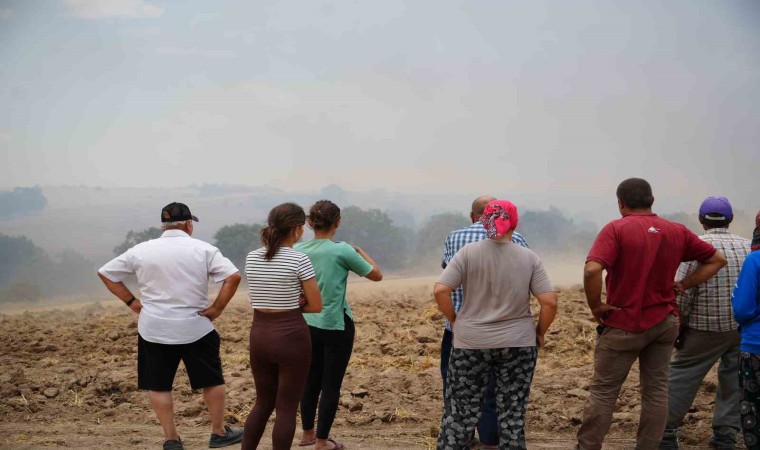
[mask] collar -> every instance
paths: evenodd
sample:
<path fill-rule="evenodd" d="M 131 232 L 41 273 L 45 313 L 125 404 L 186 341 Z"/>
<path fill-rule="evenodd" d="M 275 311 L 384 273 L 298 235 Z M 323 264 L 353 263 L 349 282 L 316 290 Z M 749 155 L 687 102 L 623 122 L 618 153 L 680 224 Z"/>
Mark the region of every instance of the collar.
<path fill-rule="evenodd" d="M 161 238 L 178 237 L 190 237 L 187 233 L 181 230 L 175 229 L 171 230 L 167 230 L 162 233 Z"/>
<path fill-rule="evenodd" d="M 622 217 L 641 216 L 654 216 L 658 215 L 653 212 L 632 212 L 634 213 L 629 213 Z"/>
<path fill-rule="evenodd" d="M 729 234 L 728 228 L 722 227 L 718 227 L 720 228 L 712 228 L 708 230 L 705 231 L 705 234 Z"/>
<path fill-rule="evenodd" d="M 468 227 L 466 228 L 477 228 L 484 229 L 484 225 L 479 220 Z"/>

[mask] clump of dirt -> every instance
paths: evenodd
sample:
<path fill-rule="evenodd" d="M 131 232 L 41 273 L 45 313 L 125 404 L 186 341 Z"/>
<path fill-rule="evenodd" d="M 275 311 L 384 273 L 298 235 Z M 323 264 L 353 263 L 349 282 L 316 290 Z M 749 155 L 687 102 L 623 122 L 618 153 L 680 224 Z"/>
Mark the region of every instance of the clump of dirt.
<path fill-rule="evenodd" d="M 0 445 L 55 447 L 59 445 L 87 446 L 89 435 L 93 440 L 107 435 L 132 448 L 152 448 L 160 439 L 160 430 L 144 394 L 136 390 L 136 316 L 111 302 L 83 308 L 0 316 L 0 420 L 3 424 Z M 380 283 L 376 288 L 360 290 L 351 296 L 357 331 L 353 356 L 343 386 L 340 408 L 333 434 L 365 448 L 432 448 L 443 408 L 439 365 L 442 318 L 433 305 L 430 285 L 415 284 L 385 290 Z M 595 329 L 581 292 L 574 290 L 561 293 L 559 315 L 540 354 L 530 398 L 527 427 L 529 440 L 540 441 L 543 436 L 564 436 L 570 441 L 578 428 L 592 375 Z M 256 397 L 248 359 L 248 336 L 252 313 L 242 297 L 237 298 L 215 323 L 222 338 L 222 356 L 227 384 L 227 420 L 234 425 L 243 423 Z M 175 381 L 175 408 L 179 430 L 193 430 L 202 439 L 208 428 L 208 418 L 200 393 L 191 390 L 182 366 Z M 711 416 L 717 380 L 714 370 L 707 378 L 682 428 L 682 441 L 687 444 L 705 443 L 711 434 Z M 611 431 L 612 436 L 635 437 L 640 409 L 638 367 L 634 367 L 621 393 Z M 58 424 L 56 436 L 34 437 L 24 427 L 39 423 Z"/>

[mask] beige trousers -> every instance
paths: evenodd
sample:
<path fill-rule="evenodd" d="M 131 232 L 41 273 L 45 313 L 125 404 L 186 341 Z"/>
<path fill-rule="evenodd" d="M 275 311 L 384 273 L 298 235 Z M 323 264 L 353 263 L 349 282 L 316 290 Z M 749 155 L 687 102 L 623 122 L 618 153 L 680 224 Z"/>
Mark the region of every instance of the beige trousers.
<path fill-rule="evenodd" d="M 611 425 L 614 408 L 622 386 L 635 360 L 639 359 L 642 406 L 637 437 L 636 450 L 657 449 L 665 428 L 668 412 L 668 369 L 674 343 L 678 335 L 678 318 L 669 314 L 663 321 L 642 333 L 633 333 L 613 328 L 606 328 L 598 338 L 594 358 L 594 375 L 590 388 L 590 397 L 584 410 L 582 424 L 577 436 L 580 450 L 601 450 L 603 440 Z"/>

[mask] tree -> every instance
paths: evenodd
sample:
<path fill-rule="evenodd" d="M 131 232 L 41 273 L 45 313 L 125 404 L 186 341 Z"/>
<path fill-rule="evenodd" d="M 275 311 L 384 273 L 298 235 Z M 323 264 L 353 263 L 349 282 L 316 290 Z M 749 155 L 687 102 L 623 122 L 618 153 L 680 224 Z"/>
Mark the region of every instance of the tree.
<path fill-rule="evenodd" d="M 517 231 L 524 236 L 531 248 L 540 252 L 586 252 L 592 245 L 597 232 L 596 228 L 591 229 L 586 225 L 578 225 L 554 206 L 545 211 L 535 211 L 529 210 L 520 215 Z"/>
<path fill-rule="evenodd" d="M 264 225 L 256 224 L 242 224 L 241 223 L 221 227 L 214 235 L 215 245 L 221 252 L 224 256 L 228 258 L 242 271 L 245 264 L 245 258 L 249 252 L 262 246 L 260 239 L 260 231 Z"/>
<path fill-rule="evenodd" d="M 123 242 L 117 246 L 113 250 L 116 255 L 120 255 L 125 252 L 130 248 L 142 242 L 158 238 L 162 235 L 162 230 L 156 227 L 151 227 L 141 231 L 136 231 L 132 230 L 128 232 Z"/>
<path fill-rule="evenodd" d="M 0 286 L 3 286 L 10 282 L 18 273 L 26 269 L 29 269 L 45 261 L 48 257 L 43 250 L 35 245 L 32 241 L 23 236 L 13 237 L 2 234 L 0 234 Z"/>
<path fill-rule="evenodd" d="M 28 188 L 16 187 L 12 192 L 0 192 L 0 218 L 6 218 L 24 214 L 44 209 L 47 204 L 47 200 L 39 186 Z"/>
<path fill-rule="evenodd" d="M 442 255 L 444 242 L 449 233 L 455 230 L 462 228 L 471 224 L 471 221 L 461 213 L 456 213 L 449 212 L 434 215 L 428 218 L 416 235 L 415 256 L 426 263 L 437 261 L 437 268 L 440 264 L 440 260 Z"/>
<path fill-rule="evenodd" d="M 341 240 L 360 247 L 368 253 L 381 267 L 396 268 L 403 267 L 406 261 L 405 250 L 412 244 L 403 229 L 394 225 L 392 221 L 385 212 L 377 209 L 363 210 L 355 206 L 349 206 L 341 211 L 341 224 L 335 237 L 336 240 Z"/>

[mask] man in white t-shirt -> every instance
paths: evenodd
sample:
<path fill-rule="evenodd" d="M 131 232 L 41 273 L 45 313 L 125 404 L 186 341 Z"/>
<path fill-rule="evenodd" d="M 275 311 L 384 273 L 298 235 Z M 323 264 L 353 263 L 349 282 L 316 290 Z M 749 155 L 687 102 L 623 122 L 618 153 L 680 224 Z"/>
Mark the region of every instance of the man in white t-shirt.
<path fill-rule="evenodd" d="M 161 215 L 163 233 L 160 238 L 138 244 L 100 268 L 98 274 L 108 289 L 138 315 L 138 389 L 149 391 L 149 399 L 165 434 L 164 450 L 184 450 L 183 444 L 175 427 L 172 391 L 173 382 L 180 360 L 184 362 L 192 389 L 201 389 L 210 415 L 212 432 L 209 442 L 211 448 L 222 447 L 242 442 L 242 430 L 224 426 L 225 387 L 219 350 L 220 338 L 212 323 L 222 312 L 236 291 L 241 278 L 237 268 L 212 245 L 190 237 L 193 231 L 193 223 L 198 221 L 186 205 L 174 202 L 163 208 Z M 142 299 L 138 301 L 122 281 L 130 274 L 136 275 Z M 223 284 L 213 304 L 208 306 L 208 281 Z"/>

